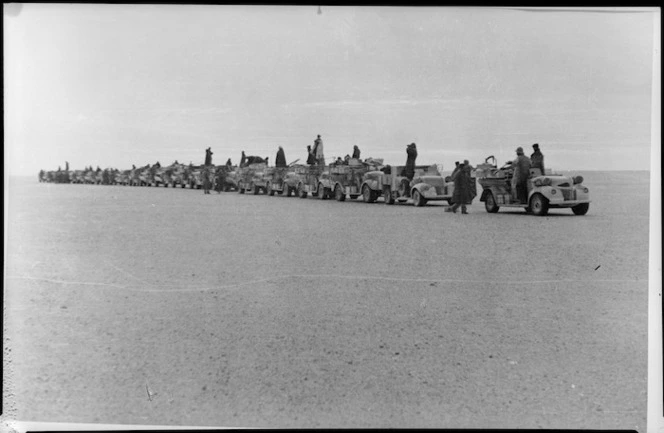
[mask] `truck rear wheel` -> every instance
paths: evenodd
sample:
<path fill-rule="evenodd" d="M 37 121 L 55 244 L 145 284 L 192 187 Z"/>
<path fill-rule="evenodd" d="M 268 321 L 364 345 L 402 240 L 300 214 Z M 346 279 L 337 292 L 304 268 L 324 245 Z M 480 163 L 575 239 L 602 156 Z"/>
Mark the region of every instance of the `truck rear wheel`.
<path fill-rule="evenodd" d="M 497 213 L 500 207 L 496 204 L 495 199 L 492 193 L 488 192 L 486 197 L 485 200 L 485 207 L 487 212 L 490 213 Z"/>
<path fill-rule="evenodd" d="M 589 203 L 583 203 L 572 207 L 572 210 L 575 215 L 584 215 L 588 212 L 589 208 Z"/>
<path fill-rule="evenodd" d="M 272 188 L 272 186 L 270 182 L 268 182 L 266 186 L 266 193 L 270 196 L 274 196 L 275 192 Z"/>
<path fill-rule="evenodd" d="M 282 194 L 287 197 L 290 197 L 291 195 L 291 188 L 289 185 L 285 184 L 284 183 L 283 192 Z"/>
<path fill-rule="evenodd" d="M 346 197 L 346 195 L 341 186 L 336 184 L 334 194 L 335 192 L 335 199 L 340 202 L 341 202 L 345 201 Z"/>
<path fill-rule="evenodd" d="M 413 204 L 418 207 L 421 207 L 425 205 L 427 201 L 421 194 L 418 190 L 414 190 L 412 194 L 413 200 Z"/>
<path fill-rule="evenodd" d="M 383 190 L 383 195 L 385 200 L 385 204 L 389 205 L 393 205 L 395 203 L 395 199 L 392 195 L 391 189 L 389 186 L 385 186 Z"/>
<path fill-rule="evenodd" d="M 307 192 L 302 184 L 299 184 L 297 188 L 297 192 L 299 197 L 303 199 L 307 198 Z"/>
<path fill-rule="evenodd" d="M 238 193 L 241 194 L 245 194 L 245 191 L 243 183 L 241 181 L 239 182 L 238 183 Z"/>
<path fill-rule="evenodd" d="M 540 194 L 538 192 L 531 197 L 530 206 L 534 215 L 539 216 L 543 216 L 547 215 L 549 206 L 548 207 L 548 202 L 546 198 Z"/>
<path fill-rule="evenodd" d="M 260 190 L 260 187 L 256 185 L 251 184 L 249 185 L 254 187 L 249 189 L 253 189 L 253 195 L 258 195 Z"/>

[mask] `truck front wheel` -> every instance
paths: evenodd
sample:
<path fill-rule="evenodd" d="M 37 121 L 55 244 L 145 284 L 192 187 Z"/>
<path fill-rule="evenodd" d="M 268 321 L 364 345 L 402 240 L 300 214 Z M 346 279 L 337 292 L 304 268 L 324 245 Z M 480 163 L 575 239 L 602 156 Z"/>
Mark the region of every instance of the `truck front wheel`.
<path fill-rule="evenodd" d="M 548 203 L 547 199 L 543 196 L 538 193 L 533 195 L 530 202 L 530 207 L 534 215 L 539 216 L 543 216 L 547 215 L 548 211 Z"/>
<path fill-rule="evenodd" d="M 346 195 L 341 186 L 340 185 L 336 185 L 335 188 L 335 199 L 340 202 L 341 202 L 345 201 L 346 197 Z"/>
<path fill-rule="evenodd" d="M 319 182 L 317 191 L 318 193 L 318 197 L 322 200 L 328 199 L 327 198 L 327 193 L 324 186 L 320 183 Z"/>
<path fill-rule="evenodd" d="M 421 194 L 418 190 L 414 190 L 412 194 L 413 200 L 413 204 L 418 207 L 422 207 L 426 204 L 426 200 Z"/>
<path fill-rule="evenodd" d="M 583 203 L 572 207 L 572 210 L 575 215 L 584 215 L 588 212 L 589 208 L 589 203 Z"/>
<path fill-rule="evenodd" d="M 375 195 L 371 189 L 367 184 L 365 184 L 362 190 L 363 200 L 366 203 L 371 203 L 375 202 L 376 198 Z"/>

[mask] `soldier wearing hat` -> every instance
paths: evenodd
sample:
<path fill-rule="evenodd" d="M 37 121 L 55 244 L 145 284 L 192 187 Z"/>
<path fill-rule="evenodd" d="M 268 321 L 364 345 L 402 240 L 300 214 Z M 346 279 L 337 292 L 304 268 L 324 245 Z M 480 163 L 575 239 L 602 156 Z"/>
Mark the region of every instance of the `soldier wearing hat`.
<path fill-rule="evenodd" d="M 523 148 L 519 147 L 516 150 L 517 158 L 513 161 L 512 166 L 514 169 L 512 180 L 512 194 L 522 203 L 527 202 L 527 180 L 529 176 L 529 172 L 531 165 L 529 158 L 524 155 Z"/>
<path fill-rule="evenodd" d="M 544 165 L 544 156 L 541 152 L 539 148 L 539 144 L 536 143 L 531 146 L 535 149 L 530 158 L 531 160 L 531 168 L 540 168 L 542 176 L 545 172 Z"/>

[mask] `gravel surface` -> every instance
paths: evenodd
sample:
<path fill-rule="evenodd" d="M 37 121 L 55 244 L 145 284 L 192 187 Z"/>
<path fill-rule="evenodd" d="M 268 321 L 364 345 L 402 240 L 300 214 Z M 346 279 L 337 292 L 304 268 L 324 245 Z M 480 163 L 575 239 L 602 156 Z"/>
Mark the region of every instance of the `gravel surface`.
<path fill-rule="evenodd" d="M 477 199 L 467 215 L 445 213 L 441 202 L 418 208 L 407 206 L 246 195 L 164 188 L 39 184 L 32 179 L 11 178 L 9 184 L 5 262 L 5 372 L 13 418 L 24 421 L 219 426 L 300 427 L 588 428 L 645 430 L 646 406 L 649 172 L 583 172 L 593 200 L 587 216 L 574 216 L 570 210 L 552 210 L 549 217 L 535 217 L 517 209 L 488 214 Z"/>

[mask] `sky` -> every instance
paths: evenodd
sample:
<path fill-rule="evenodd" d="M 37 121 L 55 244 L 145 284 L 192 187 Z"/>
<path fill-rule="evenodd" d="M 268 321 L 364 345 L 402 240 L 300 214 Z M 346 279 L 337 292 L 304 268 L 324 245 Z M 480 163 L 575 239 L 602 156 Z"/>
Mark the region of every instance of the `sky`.
<path fill-rule="evenodd" d="M 305 6 L 4 4 L 5 171 L 12 175 L 35 175 L 41 169 L 52 170 L 68 161 L 72 170 L 91 165 L 123 169 L 158 162 L 203 163 L 206 147 L 212 147 L 214 164 L 238 163 L 241 151 L 273 160 L 279 145 L 284 148 L 288 162 L 306 160 L 306 146 L 321 134 L 327 161 L 351 153 L 354 145 L 359 145 L 363 157 L 383 158 L 387 164 L 404 164 L 407 143 L 417 143 L 419 164 L 441 163 L 447 169 L 463 158 L 475 165 L 493 154 L 500 164 L 513 158 L 519 145 L 530 155 L 533 143 L 539 143 L 547 166 L 559 170 L 649 170 L 650 158 L 653 64 L 654 10 L 632 8 L 619 11 L 424 7 L 330 7 Z"/>

